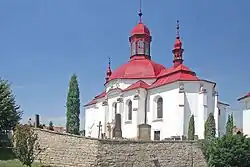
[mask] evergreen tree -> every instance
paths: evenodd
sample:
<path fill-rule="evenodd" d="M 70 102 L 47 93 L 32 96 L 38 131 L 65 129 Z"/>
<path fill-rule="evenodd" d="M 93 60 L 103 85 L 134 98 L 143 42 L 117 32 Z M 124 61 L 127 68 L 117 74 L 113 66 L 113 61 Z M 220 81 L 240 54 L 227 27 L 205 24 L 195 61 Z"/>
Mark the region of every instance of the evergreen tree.
<path fill-rule="evenodd" d="M 204 138 L 207 139 L 214 138 L 216 133 L 215 124 L 215 120 L 213 114 L 214 113 L 210 113 L 206 121 L 204 127 L 205 125 L 204 129 L 205 127 L 204 134 Z"/>
<path fill-rule="evenodd" d="M 69 89 L 67 97 L 67 103 L 66 105 L 67 109 L 66 118 L 67 116 L 66 129 L 67 133 L 78 134 L 79 134 L 80 122 L 79 116 L 80 114 L 80 93 L 78 85 L 77 76 L 74 74 L 71 78 L 69 85 Z"/>
<path fill-rule="evenodd" d="M 188 133 L 188 140 L 194 140 L 195 128 L 194 119 L 194 115 L 191 115 L 189 122 Z"/>
<path fill-rule="evenodd" d="M 0 132 L 7 131 L 15 129 L 14 128 L 18 123 L 21 120 L 22 112 L 20 109 L 20 106 L 16 104 L 15 100 L 15 96 L 14 96 L 10 87 L 10 84 L 5 80 L 0 79 Z"/>
<path fill-rule="evenodd" d="M 49 123 L 49 127 L 48 128 L 49 130 L 54 131 L 53 122 L 51 120 Z"/>
<path fill-rule="evenodd" d="M 234 125 L 233 120 L 233 116 L 234 115 L 230 114 L 229 113 L 227 122 L 226 127 L 226 135 L 233 135 L 233 127 Z"/>

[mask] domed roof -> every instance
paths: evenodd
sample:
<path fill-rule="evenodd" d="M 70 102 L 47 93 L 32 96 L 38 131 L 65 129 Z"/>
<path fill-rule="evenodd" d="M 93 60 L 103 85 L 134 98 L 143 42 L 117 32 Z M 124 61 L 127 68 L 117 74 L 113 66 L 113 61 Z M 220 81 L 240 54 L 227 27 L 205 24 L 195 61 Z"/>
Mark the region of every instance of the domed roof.
<path fill-rule="evenodd" d="M 114 71 L 110 77 L 109 76 L 109 81 L 115 79 L 143 79 L 156 78 L 159 73 L 163 70 L 166 69 L 163 65 L 159 64 L 158 64 L 147 58 L 143 56 L 138 57 L 138 56 L 131 58 L 127 63 L 122 65 Z"/>
<path fill-rule="evenodd" d="M 131 32 L 131 36 L 135 35 L 136 34 L 145 34 L 149 36 L 150 36 L 150 32 L 146 25 L 144 25 L 144 24 L 140 22 L 141 23 L 139 23 L 133 28 Z"/>

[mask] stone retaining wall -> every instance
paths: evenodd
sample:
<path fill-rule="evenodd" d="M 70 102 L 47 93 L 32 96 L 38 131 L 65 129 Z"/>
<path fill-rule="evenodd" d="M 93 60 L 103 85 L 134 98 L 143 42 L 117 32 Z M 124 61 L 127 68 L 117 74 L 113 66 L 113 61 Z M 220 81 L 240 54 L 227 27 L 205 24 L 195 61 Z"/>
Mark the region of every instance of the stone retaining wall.
<path fill-rule="evenodd" d="M 201 151 L 195 143 L 188 141 L 140 141 L 118 140 L 99 140 L 67 134 L 62 134 L 46 130 L 36 129 L 36 133 L 38 134 L 40 146 L 45 149 L 36 160 L 44 164 L 61 167 L 202 167 L 207 166 Z"/>

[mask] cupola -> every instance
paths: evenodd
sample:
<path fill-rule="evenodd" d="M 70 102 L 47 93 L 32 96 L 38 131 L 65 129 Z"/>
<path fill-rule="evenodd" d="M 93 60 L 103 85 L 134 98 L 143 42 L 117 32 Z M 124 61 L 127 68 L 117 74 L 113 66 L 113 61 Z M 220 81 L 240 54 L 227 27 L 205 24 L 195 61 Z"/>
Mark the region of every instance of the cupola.
<path fill-rule="evenodd" d="M 148 59 L 151 59 L 150 54 L 150 50 L 151 38 L 150 31 L 146 25 L 142 23 L 142 16 L 143 16 L 141 8 L 141 2 L 140 0 L 140 4 L 139 17 L 139 23 L 133 28 L 131 32 L 131 36 L 129 38 L 131 55 L 130 58 L 140 57 L 144 57 Z"/>

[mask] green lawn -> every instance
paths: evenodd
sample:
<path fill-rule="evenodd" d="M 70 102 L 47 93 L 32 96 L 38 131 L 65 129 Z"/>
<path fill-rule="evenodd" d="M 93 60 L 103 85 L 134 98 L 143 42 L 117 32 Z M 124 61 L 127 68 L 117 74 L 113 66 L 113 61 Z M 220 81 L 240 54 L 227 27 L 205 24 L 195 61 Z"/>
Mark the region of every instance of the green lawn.
<path fill-rule="evenodd" d="M 0 167 L 23 167 L 23 166 L 20 162 L 20 161 L 16 159 L 15 155 L 13 153 L 11 148 L 0 148 Z M 33 165 L 33 167 L 43 167 L 40 165 Z"/>
<path fill-rule="evenodd" d="M 12 160 L 0 160 L 0 167 L 23 167 L 23 166 L 18 160 L 14 159 Z M 32 165 L 35 167 L 42 167 L 39 165 Z"/>

